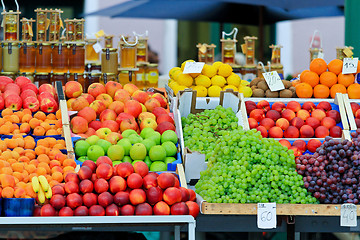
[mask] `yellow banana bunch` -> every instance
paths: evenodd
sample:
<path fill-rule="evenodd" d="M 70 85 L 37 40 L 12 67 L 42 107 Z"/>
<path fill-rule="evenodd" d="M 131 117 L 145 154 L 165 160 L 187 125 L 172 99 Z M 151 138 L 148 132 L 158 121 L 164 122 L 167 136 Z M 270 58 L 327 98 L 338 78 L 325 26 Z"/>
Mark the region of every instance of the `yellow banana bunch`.
<path fill-rule="evenodd" d="M 31 179 L 32 187 L 35 193 L 38 193 L 40 189 L 40 184 L 37 176 L 35 176 Z"/>
<path fill-rule="evenodd" d="M 41 204 L 45 203 L 45 199 L 51 199 L 52 195 L 52 191 L 50 186 L 45 176 L 41 175 L 39 177 L 35 176 L 31 179 L 32 185 L 32 187 L 35 193 L 38 193 L 38 199 L 40 204 Z"/>
<path fill-rule="evenodd" d="M 38 178 L 39 181 L 41 186 L 45 193 L 46 192 L 48 191 L 50 187 L 48 182 L 46 178 L 44 177 L 46 176 L 40 175 Z"/>
<path fill-rule="evenodd" d="M 45 194 L 42 188 L 40 188 L 38 194 L 38 199 L 40 204 L 46 203 L 45 202 Z"/>

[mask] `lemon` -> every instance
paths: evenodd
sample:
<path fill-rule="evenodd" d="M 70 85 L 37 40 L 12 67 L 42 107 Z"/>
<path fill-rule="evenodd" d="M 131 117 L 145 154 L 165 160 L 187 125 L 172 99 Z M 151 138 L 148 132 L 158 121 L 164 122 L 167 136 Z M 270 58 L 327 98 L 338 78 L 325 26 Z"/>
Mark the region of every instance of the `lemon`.
<path fill-rule="evenodd" d="M 174 87 L 173 90 L 175 95 L 177 95 L 178 92 L 187 89 L 185 88 L 189 88 L 187 87 L 188 86 L 178 85 Z"/>
<path fill-rule="evenodd" d="M 206 88 L 203 86 L 196 86 L 192 89 L 197 91 L 197 97 L 206 97 L 207 95 L 207 88 Z"/>
<path fill-rule="evenodd" d="M 216 75 L 217 71 L 217 69 L 213 66 L 212 66 L 205 64 L 202 70 L 202 74 L 210 78 L 211 78 Z"/>
<path fill-rule="evenodd" d="M 187 61 L 188 62 L 196 62 L 193 60 L 188 60 L 184 61 L 181 65 L 181 71 L 184 71 L 184 69 Z"/>
<path fill-rule="evenodd" d="M 224 87 L 223 88 L 224 92 L 226 89 L 232 89 L 237 92 L 238 90 L 238 88 L 236 86 L 232 85 L 228 85 Z"/>
<path fill-rule="evenodd" d="M 233 73 L 228 77 L 227 78 L 227 84 L 236 86 L 237 88 L 240 85 L 241 81 L 240 75 L 239 77 L 237 74 Z"/>
<path fill-rule="evenodd" d="M 250 83 L 249 82 L 245 80 L 241 80 L 241 83 L 240 84 L 244 86 L 250 86 Z"/>
<path fill-rule="evenodd" d="M 241 85 L 240 86 L 238 90 L 239 92 L 243 93 L 244 97 L 251 97 L 253 92 L 252 93 L 252 89 L 250 87 Z"/>
<path fill-rule="evenodd" d="M 216 68 L 217 71 L 221 65 L 222 65 L 224 64 L 220 61 L 216 61 L 218 62 L 215 62 L 211 65 Z"/>
<path fill-rule="evenodd" d="M 174 86 L 179 86 L 179 85 L 176 81 L 172 81 L 168 83 L 168 85 L 172 90 Z"/>
<path fill-rule="evenodd" d="M 218 86 L 222 88 L 226 83 L 226 81 L 224 77 L 217 75 L 215 75 L 215 76 L 211 78 L 212 85 L 214 85 Z"/>
<path fill-rule="evenodd" d="M 206 87 L 206 88 L 211 86 L 211 82 L 210 78 L 206 76 L 201 74 L 200 76 L 199 74 L 199 76 L 195 78 L 195 84 L 197 85 Z"/>
<path fill-rule="evenodd" d="M 179 76 L 182 74 L 182 71 L 175 71 L 172 75 L 172 79 L 176 81 L 178 81 Z"/>
<path fill-rule="evenodd" d="M 224 77 L 227 77 L 231 75 L 233 70 L 231 66 L 228 64 L 223 64 L 219 67 L 218 71 L 218 75 L 220 75 Z"/>
<path fill-rule="evenodd" d="M 172 75 L 177 71 L 181 71 L 181 68 L 177 67 L 172 68 L 169 72 L 169 77 L 172 78 Z"/>
<path fill-rule="evenodd" d="M 222 88 L 218 86 L 210 86 L 212 87 L 208 88 L 208 93 L 209 97 L 219 97 L 220 95 L 221 90 L 222 92 Z"/>
<path fill-rule="evenodd" d="M 193 84 L 193 78 L 188 74 L 181 74 L 178 76 L 178 80 L 177 81 L 179 85 L 181 85 L 189 87 Z"/>
<path fill-rule="evenodd" d="M 202 73 L 191 73 L 189 74 L 192 78 L 196 79 L 195 78 L 201 74 Z"/>

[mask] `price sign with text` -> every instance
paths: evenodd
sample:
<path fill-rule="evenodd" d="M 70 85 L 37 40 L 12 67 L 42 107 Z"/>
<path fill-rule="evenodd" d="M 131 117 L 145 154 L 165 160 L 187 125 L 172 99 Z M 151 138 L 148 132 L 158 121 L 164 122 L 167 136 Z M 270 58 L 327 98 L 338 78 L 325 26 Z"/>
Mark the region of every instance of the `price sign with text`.
<path fill-rule="evenodd" d="M 356 227 L 357 225 L 357 209 L 356 205 L 348 203 L 341 205 L 341 211 L 340 222 L 340 226 L 349 227 Z"/>
<path fill-rule="evenodd" d="M 203 62 L 186 62 L 183 73 L 185 74 L 194 73 L 201 73 L 204 65 L 206 64 Z"/>
<path fill-rule="evenodd" d="M 264 77 L 266 82 L 267 82 L 268 86 L 271 91 L 277 91 L 285 89 L 283 82 L 282 82 L 280 77 L 276 71 L 272 71 L 270 72 L 262 73 Z"/>
<path fill-rule="evenodd" d="M 276 228 L 276 203 L 258 203 L 257 208 L 257 224 L 258 228 L 263 229 L 269 229 Z"/>
<path fill-rule="evenodd" d="M 343 62 L 342 74 L 348 74 L 355 73 L 357 72 L 358 58 L 345 58 L 344 57 Z"/>
<path fill-rule="evenodd" d="M 102 51 L 102 47 L 100 43 L 95 43 L 93 46 L 94 51 L 97 53 L 101 52 Z"/>

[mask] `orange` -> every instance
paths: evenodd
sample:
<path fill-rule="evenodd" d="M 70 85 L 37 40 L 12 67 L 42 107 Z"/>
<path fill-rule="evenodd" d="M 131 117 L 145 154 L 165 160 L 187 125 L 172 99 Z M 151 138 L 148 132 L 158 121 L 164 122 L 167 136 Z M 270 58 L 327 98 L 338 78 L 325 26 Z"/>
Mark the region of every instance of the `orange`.
<path fill-rule="evenodd" d="M 351 84 L 347 89 L 347 92 L 350 99 L 356 99 L 360 98 L 360 84 L 354 83 L 355 84 Z"/>
<path fill-rule="evenodd" d="M 310 71 L 312 71 L 318 74 L 319 75 L 320 75 L 327 70 L 327 65 L 325 61 L 326 60 L 324 60 L 320 58 L 315 58 L 317 59 L 313 59 L 310 64 Z"/>
<path fill-rule="evenodd" d="M 299 98 L 311 98 L 313 94 L 313 88 L 307 83 L 301 83 L 296 86 L 296 93 Z"/>
<path fill-rule="evenodd" d="M 336 84 L 332 86 L 330 90 L 330 92 L 331 98 L 335 98 L 336 93 L 347 93 L 347 91 L 344 85 L 340 84 Z"/>
<path fill-rule="evenodd" d="M 7 108 L 3 110 L 1 114 L 2 116 L 3 117 L 7 115 L 13 115 L 13 111 L 11 109 Z"/>
<path fill-rule="evenodd" d="M 328 98 L 330 94 L 330 89 L 326 86 L 322 84 L 320 84 L 314 87 L 314 97 L 317 98 Z"/>
<path fill-rule="evenodd" d="M 25 170 L 29 173 L 31 174 L 32 173 L 36 171 L 36 166 L 32 164 L 29 164 L 25 166 Z"/>
<path fill-rule="evenodd" d="M 343 61 L 339 59 L 335 59 L 331 61 L 330 61 L 328 65 L 328 70 L 333 73 L 337 75 L 341 73 L 342 71 Z"/>
<path fill-rule="evenodd" d="M 330 88 L 331 87 L 335 84 L 337 83 L 337 77 L 335 73 L 331 72 L 325 72 L 320 75 L 320 83 Z"/>
<path fill-rule="evenodd" d="M 32 118 L 29 122 L 31 128 L 34 129 L 38 126 L 40 126 L 41 122 L 41 121 L 36 118 Z"/>
<path fill-rule="evenodd" d="M 308 72 L 303 72 L 300 76 L 300 81 L 303 83 L 307 83 L 312 87 L 316 86 L 319 82 L 319 77 L 317 73 L 310 71 L 306 71 Z"/>
<path fill-rule="evenodd" d="M 55 172 L 53 173 L 52 174 L 52 179 L 58 181 L 58 182 L 62 182 L 63 180 L 63 174 L 60 172 Z"/>
<path fill-rule="evenodd" d="M 55 116 L 56 114 L 56 119 L 60 120 L 61 118 L 61 110 L 59 110 L 61 109 L 57 110 Z"/>
<path fill-rule="evenodd" d="M 52 120 L 56 120 L 57 119 L 55 114 L 51 113 L 47 115 L 47 119 Z"/>
<path fill-rule="evenodd" d="M 50 161 L 49 157 L 45 154 L 41 154 L 39 155 L 38 155 L 37 159 L 39 162 L 40 164 L 42 162 L 48 164 L 50 163 Z"/>
<path fill-rule="evenodd" d="M 39 125 L 45 129 L 45 131 L 49 131 L 47 130 L 51 129 L 51 127 L 49 123 L 45 122 L 44 122 Z"/>
<path fill-rule="evenodd" d="M 63 166 L 66 167 L 67 166 L 71 166 L 75 168 L 76 166 L 76 164 L 74 160 L 72 159 L 65 159 L 63 162 Z"/>
<path fill-rule="evenodd" d="M 45 134 L 45 130 L 42 126 L 38 126 L 34 129 L 33 134 L 36 136 L 44 136 Z"/>
<path fill-rule="evenodd" d="M 352 74 L 344 74 L 340 73 L 338 76 L 338 83 L 344 85 L 346 87 L 347 87 L 354 83 L 355 79 L 354 75 Z"/>
<path fill-rule="evenodd" d="M 32 115 L 30 114 L 26 114 L 22 117 L 21 121 L 24 123 L 27 122 L 25 123 L 30 123 L 28 122 L 32 119 Z"/>
<path fill-rule="evenodd" d="M 14 189 L 11 187 L 6 187 L 2 189 L 2 193 L 1 194 L 3 198 L 12 198 L 14 195 Z"/>
<path fill-rule="evenodd" d="M 11 115 L 10 119 L 12 123 L 19 123 L 20 121 L 20 119 L 17 115 L 13 114 L 15 115 Z"/>
<path fill-rule="evenodd" d="M 38 112 L 34 114 L 34 118 L 36 118 L 43 121 L 46 119 L 46 116 L 44 112 L 38 111 Z"/>
<path fill-rule="evenodd" d="M 20 126 L 20 132 L 23 133 L 29 133 L 30 129 L 30 125 L 27 123 L 22 123 Z"/>

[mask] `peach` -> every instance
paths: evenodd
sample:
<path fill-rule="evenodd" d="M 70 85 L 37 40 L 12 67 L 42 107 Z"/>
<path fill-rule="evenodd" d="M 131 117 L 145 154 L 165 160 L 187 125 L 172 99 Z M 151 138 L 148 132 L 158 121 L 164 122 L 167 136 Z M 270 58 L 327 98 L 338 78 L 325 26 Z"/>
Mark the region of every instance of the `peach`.
<path fill-rule="evenodd" d="M 89 212 L 87 207 L 85 206 L 81 206 L 77 208 L 74 210 L 74 216 L 88 216 L 89 213 L 87 212 Z"/>
<path fill-rule="evenodd" d="M 181 202 L 182 197 L 181 192 L 178 188 L 174 187 L 170 187 L 166 189 L 163 194 L 163 199 L 168 205 L 172 205 L 176 203 Z"/>
<path fill-rule="evenodd" d="M 316 109 L 311 113 L 311 117 L 317 118 L 320 122 L 325 116 L 326 118 L 326 114 L 324 110 L 320 109 Z"/>
<path fill-rule="evenodd" d="M 144 177 L 143 178 L 143 188 L 148 189 L 152 187 L 157 187 L 158 183 L 157 185 L 157 177 L 153 175 L 149 174 Z"/>
<path fill-rule="evenodd" d="M 317 118 L 313 117 L 308 117 L 310 118 L 306 119 L 305 124 L 310 126 L 314 129 L 316 129 L 319 125 L 320 127 L 321 123 Z"/>
<path fill-rule="evenodd" d="M 293 146 L 291 146 L 290 150 L 292 150 L 294 154 L 295 157 L 297 157 L 301 155 L 302 153 L 297 147 Z"/>
<path fill-rule="evenodd" d="M 71 125 L 72 132 L 76 134 L 81 133 L 85 133 L 88 129 L 88 124 L 87 120 L 82 117 L 77 116 L 73 118 L 72 117 L 71 123 L 70 121 Z"/>
<path fill-rule="evenodd" d="M 146 200 L 146 194 L 144 190 L 140 189 L 132 189 L 129 195 L 129 199 L 132 205 L 137 205 L 145 202 Z"/>
<path fill-rule="evenodd" d="M 105 105 L 107 109 L 108 107 L 113 101 L 112 97 L 109 95 L 105 93 L 101 93 L 103 94 L 99 94 L 96 98 L 96 100 L 99 100 L 102 101 Z"/>
<path fill-rule="evenodd" d="M 94 183 L 94 188 L 96 193 L 101 194 L 99 193 L 105 192 L 109 189 L 109 185 L 108 181 L 104 180 L 106 179 L 100 178 L 98 179 L 96 179 Z"/>
<path fill-rule="evenodd" d="M 329 136 L 329 129 L 323 126 L 320 126 L 316 128 L 315 131 L 315 137 L 318 138 L 326 138 L 324 137 Z"/>
<path fill-rule="evenodd" d="M 68 81 L 65 85 L 65 93 L 66 97 L 71 98 L 76 98 L 82 94 L 83 93 L 83 89 L 80 83 L 75 81 Z"/>
<path fill-rule="evenodd" d="M 135 215 L 152 215 L 153 213 L 152 208 L 149 204 L 145 202 L 140 204 L 135 207 Z"/>
<path fill-rule="evenodd" d="M 112 177 L 113 173 L 113 169 L 109 164 L 105 163 L 101 163 L 101 164 L 97 166 L 96 173 L 96 174 L 98 178 L 102 178 L 106 180 L 110 179 Z"/>
<path fill-rule="evenodd" d="M 56 210 L 50 205 L 52 204 L 46 204 L 42 206 L 40 212 L 40 216 L 55 216 L 56 214 Z"/>
<path fill-rule="evenodd" d="M 266 112 L 270 110 L 271 109 L 270 106 L 269 102 L 265 100 L 262 100 L 257 103 L 257 108 L 260 109 L 264 110 L 264 112 Z"/>
<path fill-rule="evenodd" d="M 145 105 L 146 109 L 150 112 L 151 112 L 157 107 L 161 107 L 161 106 L 160 102 L 156 99 L 155 98 L 151 98 L 147 100 L 144 105 Z"/>
<path fill-rule="evenodd" d="M 80 95 L 80 97 L 84 97 L 88 102 L 90 104 L 96 99 L 91 95 L 87 93 L 84 93 Z"/>
<path fill-rule="evenodd" d="M 102 102 L 104 101 L 97 100 L 93 101 L 90 105 L 90 107 L 94 109 L 97 115 L 100 115 L 102 111 L 104 111 L 106 108 L 105 104 Z"/>
<path fill-rule="evenodd" d="M 299 129 L 293 126 L 289 126 L 284 132 L 284 137 L 287 138 L 298 138 L 300 136 Z"/>
<path fill-rule="evenodd" d="M 291 146 L 291 144 L 288 140 L 284 139 L 280 139 L 282 140 L 279 140 L 279 143 L 283 146 L 288 148 L 289 150 Z"/>
<path fill-rule="evenodd" d="M 92 83 L 88 88 L 88 93 L 94 97 L 95 98 L 99 95 L 105 93 L 106 93 L 106 89 L 105 86 L 100 83 Z"/>
<path fill-rule="evenodd" d="M 134 92 L 132 96 L 133 99 L 143 104 L 149 99 L 150 99 L 150 96 L 145 92 L 141 90 L 138 90 Z"/>
<path fill-rule="evenodd" d="M 296 118 L 295 112 L 289 109 L 285 109 L 281 114 L 281 117 L 286 119 L 290 122 L 295 116 Z"/>
<path fill-rule="evenodd" d="M 79 96 L 81 97 L 76 98 L 71 104 L 71 109 L 74 111 L 79 111 L 85 108 L 86 107 L 90 106 L 89 105 L 88 101 L 83 97 Z"/>
<path fill-rule="evenodd" d="M 113 81 L 108 81 L 105 85 L 106 93 L 110 95 L 113 98 L 115 94 L 115 93 L 118 89 L 122 89 L 122 85 L 120 83 Z"/>
<path fill-rule="evenodd" d="M 284 118 L 279 118 L 276 122 L 276 126 L 280 127 L 282 130 L 286 130 L 289 126 L 290 124 L 288 120 Z"/>
<path fill-rule="evenodd" d="M 321 140 L 315 139 L 310 139 L 307 144 L 307 148 L 310 152 L 314 153 L 318 147 L 319 147 L 323 144 L 319 141 Z"/>
<path fill-rule="evenodd" d="M 159 93 L 156 93 L 151 96 L 151 97 L 157 99 L 159 102 L 161 106 L 161 107 L 166 108 L 167 104 L 167 100 L 163 95 Z"/>
<path fill-rule="evenodd" d="M 143 180 L 140 174 L 136 173 L 133 173 L 129 175 L 127 179 L 127 184 L 129 188 L 136 189 L 141 188 L 143 184 Z"/>
<path fill-rule="evenodd" d="M 124 85 L 123 88 L 125 90 L 131 95 L 133 95 L 134 92 L 138 90 L 139 90 L 137 86 L 133 84 L 129 83 L 128 83 Z"/>
<path fill-rule="evenodd" d="M 163 189 L 169 188 L 170 187 L 174 187 L 175 185 L 175 176 L 173 174 L 169 173 L 162 173 L 158 176 L 157 180 L 158 182 L 158 186 Z"/>
<path fill-rule="evenodd" d="M 119 89 L 115 92 L 114 99 L 116 101 L 120 101 L 124 103 L 129 100 L 131 99 L 131 98 L 130 94 L 125 90 L 123 89 Z"/>
<path fill-rule="evenodd" d="M 257 106 L 255 102 L 251 101 L 246 101 L 245 104 L 246 109 L 248 116 L 252 110 L 257 109 Z"/>
<path fill-rule="evenodd" d="M 115 101 L 111 103 L 108 107 L 108 109 L 115 111 L 115 112 L 117 115 L 123 112 L 124 110 L 124 103 L 120 101 Z"/>
<path fill-rule="evenodd" d="M 106 110 L 102 111 L 99 117 L 100 121 L 102 122 L 106 120 L 115 120 L 117 116 L 116 112 L 114 110 L 108 109 L 104 109 Z"/>
<path fill-rule="evenodd" d="M 120 176 L 113 176 L 110 180 L 109 182 L 110 190 L 113 194 L 115 194 L 122 191 L 126 191 L 125 190 L 127 187 L 126 181 Z"/>
<path fill-rule="evenodd" d="M 335 126 L 336 126 L 336 122 L 333 118 L 329 117 L 324 117 L 321 121 L 321 125 L 324 126 L 329 129 Z"/>
<path fill-rule="evenodd" d="M 261 120 L 265 118 L 265 115 L 263 110 L 261 109 L 253 109 L 255 110 L 251 111 L 249 117 L 254 119 L 258 122 L 262 121 Z"/>
<path fill-rule="evenodd" d="M 79 189 L 82 194 L 89 193 L 93 192 L 94 187 L 93 182 L 88 179 L 85 179 L 81 181 L 79 185 Z"/>
<path fill-rule="evenodd" d="M 304 102 L 302 106 L 302 109 L 307 110 L 310 114 L 314 109 L 315 111 L 316 107 L 314 103 L 309 101 L 308 102 Z"/>
<path fill-rule="evenodd" d="M 74 193 L 78 193 L 79 191 L 79 185 L 77 183 L 70 181 L 71 182 L 66 182 L 64 188 L 66 193 L 69 194 Z"/>
<path fill-rule="evenodd" d="M 113 203 L 113 195 L 112 197 L 111 193 L 107 192 L 104 192 L 98 195 L 98 202 L 100 206 L 105 207 L 106 207 Z"/>
<path fill-rule="evenodd" d="M 119 216 L 120 214 L 120 210 L 118 206 L 117 206 L 113 203 L 111 204 L 110 205 L 106 207 L 105 211 L 105 215 L 108 216 Z"/>
<path fill-rule="evenodd" d="M 83 204 L 82 197 L 77 193 L 73 193 L 69 194 L 66 198 L 66 205 L 72 209 L 75 209 Z"/>
<path fill-rule="evenodd" d="M 360 109 L 356 111 L 355 116 L 356 118 L 360 119 Z"/>
<path fill-rule="evenodd" d="M 267 138 L 268 137 L 268 133 L 267 129 L 263 126 L 258 126 L 256 129 L 258 132 L 259 130 L 263 138 Z"/>
<path fill-rule="evenodd" d="M 121 191 L 119 192 L 117 192 L 114 196 L 114 203 L 119 206 L 125 205 L 129 203 L 130 202 L 129 197 L 129 192 Z"/>
<path fill-rule="evenodd" d="M 139 102 L 135 100 L 130 100 L 126 102 L 125 103 L 124 108 L 124 112 L 132 115 L 136 118 L 138 117 L 141 112 L 142 114 L 142 108 Z M 150 101 L 149 99 L 148 101 Z"/>
<path fill-rule="evenodd" d="M 134 215 L 135 211 L 135 207 L 130 204 L 125 204 L 127 205 L 122 206 L 120 210 L 122 216 L 129 216 Z"/>
<path fill-rule="evenodd" d="M 57 210 L 58 210 L 64 207 L 66 203 L 66 200 L 64 196 L 59 194 L 55 194 L 51 197 L 50 202 L 50 204 Z"/>
<path fill-rule="evenodd" d="M 92 193 L 85 193 L 83 196 L 83 202 L 86 207 L 90 207 L 97 204 L 97 196 L 96 194 L 91 192 Z"/>
<path fill-rule="evenodd" d="M 276 121 L 281 117 L 280 113 L 274 110 L 269 110 L 266 114 L 265 116 L 268 118 L 272 119 L 272 120 Z"/>
<path fill-rule="evenodd" d="M 102 156 L 98 158 L 96 162 L 97 167 L 98 166 L 103 163 L 107 163 L 108 164 L 111 166 L 113 166 L 112 160 L 107 156 Z"/>
<path fill-rule="evenodd" d="M 299 129 L 304 125 L 304 120 L 299 117 L 297 117 L 293 118 L 290 122 L 290 125 L 293 126 L 294 126 Z"/>
<path fill-rule="evenodd" d="M 314 136 L 314 130 L 311 126 L 307 125 L 303 125 L 300 129 L 300 137 L 303 138 L 310 138 Z"/>
<path fill-rule="evenodd" d="M 271 109 L 276 111 L 280 113 L 286 108 L 286 105 L 282 102 L 275 102 L 274 104 L 273 102 Z"/>
<path fill-rule="evenodd" d="M 200 211 L 200 207 L 199 206 L 196 202 L 192 201 L 188 201 L 184 203 L 188 206 L 189 211 L 189 215 L 191 215 L 195 218 L 197 217 Z"/>
<path fill-rule="evenodd" d="M 302 120 L 306 121 L 306 119 L 310 117 L 310 113 L 306 110 L 303 109 L 299 110 L 296 114 L 296 116 L 301 118 Z"/>
<path fill-rule="evenodd" d="M 274 120 L 273 120 L 269 118 L 265 118 L 260 121 L 260 126 L 264 126 L 266 129 L 267 130 L 268 130 L 274 126 L 275 126 L 275 124 Z"/>
<path fill-rule="evenodd" d="M 341 122 L 341 118 L 340 113 L 336 110 L 331 110 L 327 112 L 326 115 L 328 117 L 330 117 L 334 119 L 336 123 L 340 123 Z"/>
<path fill-rule="evenodd" d="M 352 102 L 350 103 L 353 114 L 355 115 L 356 111 L 360 109 L 360 105 L 354 102 Z"/>
<path fill-rule="evenodd" d="M 90 179 L 92 175 L 92 171 L 93 172 L 91 168 L 87 166 L 82 166 L 79 170 L 78 175 L 80 179 L 80 180 L 89 179 Z"/>
<path fill-rule="evenodd" d="M 134 174 L 134 169 L 131 163 L 125 162 L 121 163 L 120 163 L 117 167 L 116 171 L 117 175 L 122 177 L 125 178 L 132 174 L 133 172 Z"/>
<path fill-rule="evenodd" d="M 325 111 L 326 112 L 331 110 L 332 108 L 330 103 L 326 101 L 321 101 L 321 103 L 320 101 L 316 107 L 316 109 L 321 109 Z"/>
<path fill-rule="evenodd" d="M 163 201 L 159 201 L 161 202 L 157 202 L 153 208 L 154 214 L 155 215 L 170 215 L 170 208 L 168 204 Z"/>
<path fill-rule="evenodd" d="M 173 206 L 172 204 L 170 211 L 172 216 L 173 215 L 189 215 L 189 209 L 185 202 L 181 202 L 179 203 L 175 203 Z"/>
<path fill-rule="evenodd" d="M 98 205 L 94 205 L 90 207 L 89 210 L 89 216 L 105 216 L 105 212 L 106 213 L 104 208 L 102 206 Z"/>
<path fill-rule="evenodd" d="M 96 120 L 96 115 L 97 117 L 95 110 L 93 108 L 89 107 L 86 107 L 84 108 L 78 112 L 77 116 L 82 117 L 87 120 L 88 124 L 89 123 Z"/>
<path fill-rule="evenodd" d="M 248 122 L 249 122 L 250 129 L 257 128 L 258 126 L 258 122 L 253 118 L 248 118 Z"/>
<path fill-rule="evenodd" d="M 293 101 L 289 101 L 287 104 L 286 109 L 289 109 L 296 113 L 301 109 L 301 106 L 299 102 Z"/>
<path fill-rule="evenodd" d="M 303 154 L 306 150 L 306 144 L 304 140 L 295 140 L 292 145 L 293 146 L 297 147 Z"/>
<path fill-rule="evenodd" d="M 283 136 L 283 131 L 280 127 L 274 126 L 275 127 L 271 127 L 268 132 L 269 136 L 269 137 L 274 138 L 282 138 Z"/>
<path fill-rule="evenodd" d="M 341 127 L 337 126 L 334 126 L 330 128 L 329 135 L 334 138 L 338 138 L 342 137 L 342 131 Z"/>

